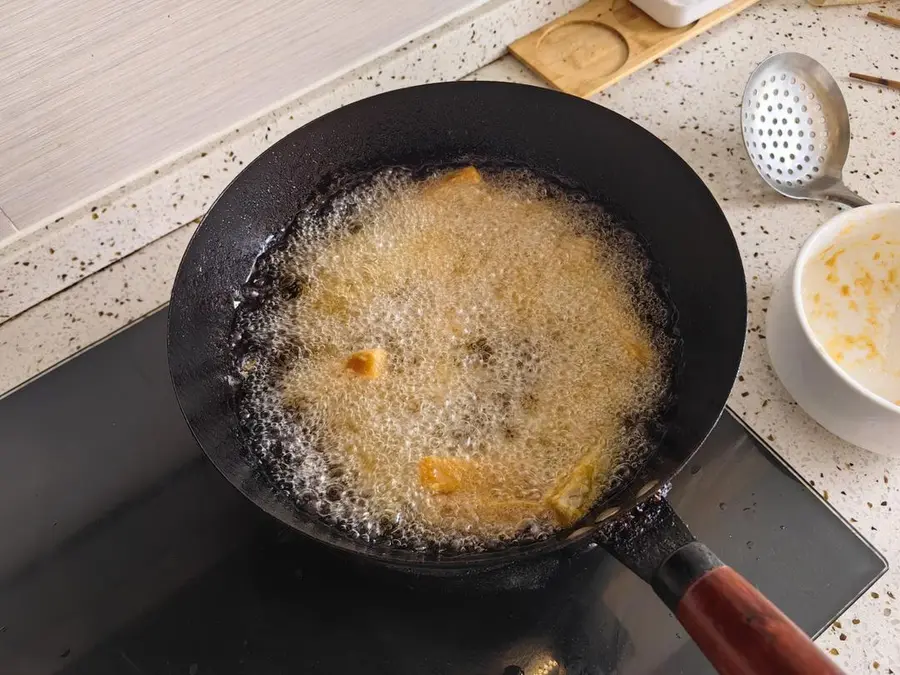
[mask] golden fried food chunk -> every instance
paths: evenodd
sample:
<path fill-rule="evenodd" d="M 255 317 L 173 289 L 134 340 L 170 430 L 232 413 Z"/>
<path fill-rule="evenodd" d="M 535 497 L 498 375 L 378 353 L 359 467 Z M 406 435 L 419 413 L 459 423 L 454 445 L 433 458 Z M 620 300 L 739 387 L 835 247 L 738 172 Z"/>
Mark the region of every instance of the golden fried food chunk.
<path fill-rule="evenodd" d="M 387 356 L 386 351 L 380 348 L 375 348 L 354 352 L 346 361 L 345 366 L 347 369 L 366 379 L 374 379 L 380 376 L 383 372 L 386 364 Z"/>
<path fill-rule="evenodd" d="M 487 467 L 480 463 L 460 458 L 425 456 L 418 464 L 420 484 L 434 495 L 440 495 L 437 507 L 445 517 L 462 517 L 469 521 L 478 522 L 502 523 L 509 527 L 514 527 L 528 519 L 548 517 L 549 506 L 542 502 L 523 499 L 492 497 L 492 488 L 496 488 L 500 479 Z"/>
<path fill-rule="evenodd" d="M 418 467 L 420 484 L 434 494 L 447 494 L 455 492 L 461 488 L 463 474 L 466 468 L 461 465 L 465 460 L 444 457 L 426 456 L 420 460 Z"/>
<path fill-rule="evenodd" d="M 469 166 L 454 170 L 444 174 L 439 177 L 428 182 L 425 186 L 423 193 L 427 196 L 434 196 L 444 194 L 449 188 L 453 188 L 459 186 L 469 186 L 481 184 L 483 181 L 481 174 L 474 166 Z"/>
<path fill-rule="evenodd" d="M 649 364 L 652 354 L 652 347 L 648 342 L 644 342 L 637 340 L 634 340 L 626 342 L 626 350 L 629 356 L 636 360 L 641 366 L 645 366 Z"/>
<path fill-rule="evenodd" d="M 593 483 L 596 469 L 593 455 L 582 459 L 579 463 L 562 481 L 548 498 L 547 502 L 554 512 L 561 525 L 566 526 L 570 525 L 576 521 L 588 510 L 592 502 L 594 487 Z"/>
<path fill-rule="evenodd" d="M 477 184 L 482 182 L 482 177 L 479 171 L 473 166 L 469 166 L 456 170 L 452 171 L 442 177 L 439 181 L 444 184 Z"/>

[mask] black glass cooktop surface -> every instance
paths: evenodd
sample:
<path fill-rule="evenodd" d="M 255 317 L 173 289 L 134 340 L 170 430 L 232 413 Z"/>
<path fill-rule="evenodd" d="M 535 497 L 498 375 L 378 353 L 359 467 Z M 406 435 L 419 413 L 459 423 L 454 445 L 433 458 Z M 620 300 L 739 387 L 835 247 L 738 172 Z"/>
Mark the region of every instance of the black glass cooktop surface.
<path fill-rule="evenodd" d="M 0 399 L 0 674 L 135 675 L 306 675 L 333 674 L 498 675 L 703 674 L 713 670 L 651 591 L 599 548 L 590 548 L 452 583 L 406 577 L 357 565 L 287 531 L 256 511 L 205 460 L 182 419 L 170 387 L 165 356 L 165 313 L 159 311 Z M 732 416 L 727 413 L 687 468 L 676 478 L 670 497 L 683 519 L 719 556 L 755 583 L 810 635 L 817 634 L 885 570 L 885 560 Z"/>

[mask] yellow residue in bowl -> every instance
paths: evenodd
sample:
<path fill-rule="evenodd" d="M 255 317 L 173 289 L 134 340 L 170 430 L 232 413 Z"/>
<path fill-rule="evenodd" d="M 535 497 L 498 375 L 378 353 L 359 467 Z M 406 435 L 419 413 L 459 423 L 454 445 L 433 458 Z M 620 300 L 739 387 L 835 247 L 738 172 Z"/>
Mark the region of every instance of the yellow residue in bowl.
<path fill-rule="evenodd" d="M 900 400 L 900 268 L 900 239 L 889 237 L 887 227 L 900 228 L 900 223 L 888 223 L 882 220 L 867 225 L 851 226 L 840 233 L 838 240 L 809 258 L 803 269 L 801 282 L 804 312 L 821 347 L 835 363 L 862 386 L 892 402 Z"/>

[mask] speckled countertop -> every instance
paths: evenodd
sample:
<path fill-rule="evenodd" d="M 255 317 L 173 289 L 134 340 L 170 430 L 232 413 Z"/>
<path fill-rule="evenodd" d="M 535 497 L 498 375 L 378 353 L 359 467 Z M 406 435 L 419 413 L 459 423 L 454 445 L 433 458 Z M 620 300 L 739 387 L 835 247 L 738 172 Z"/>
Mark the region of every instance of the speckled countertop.
<path fill-rule="evenodd" d="M 845 76 L 851 70 L 897 78 L 900 70 L 900 30 L 865 21 L 865 13 L 878 5 L 816 9 L 799 0 L 765 0 L 597 96 L 597 101 L 637 121 L 672 146 L 701 175 L 722 206 L 737 236 L 749 282 L 749 332 L 741 373 L 730 400 L 731 408 L 764 437 L 888 558 L 893 568 L 818 640 L 849 673 L 900 671 L 900 529 L 895 524 L 900 507 L 900 461 L 883 458 L 849 446 L 822 429 L 794 404 L 772 372 L 765 346 L 764 317 L 774 281 L 788 266 L 803 240 L 838 209 L 833 205 L 790 201 L 769 190 L 756 176 L 743 151 L 738 122 L 741 91 L 754 66 L 770 54 L 788 50 L 805 52 L 822 62 L 838 78 L 851 112 L 853 137 L 845 178 L 850 186 L 872 201 L 900 200 L 900 136 L 900 93 L 852 83 Z M 185 225 L 0 325 L 0 391 L 6 391 L 165 302 L 181 254 L 195 225 Z M 508 57 L 479 70 L 473 78 L 536 83 L 534 77 Z M 190 195 L 195 185 L 205 195 L 207 174 L 181 176 L 181 192 Z M 372 86 L 356 90 L 359 96 L 399 84 L 385 73 L 373 75 Z M 152 216 L 177 222 L 180 212 L 160 213 L 157 208 Z M 231 153 L 226 139 L 221 152 Z M 615 160 L 598 156 L 598 162 Z"/>

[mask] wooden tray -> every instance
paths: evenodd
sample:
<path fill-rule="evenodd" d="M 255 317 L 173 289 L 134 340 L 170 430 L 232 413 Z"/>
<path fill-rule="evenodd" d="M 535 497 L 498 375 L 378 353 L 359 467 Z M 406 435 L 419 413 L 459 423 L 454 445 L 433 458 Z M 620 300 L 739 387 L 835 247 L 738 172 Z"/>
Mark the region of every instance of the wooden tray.
<path fill-rule="evenodd" d="M 760 0 L 736 0 L 690 25 L 680 28 L 665 28 L 626 0 L 592 0 L 577 9 L 513 43 L 509 49 L 516 57 L 552 85 L 565 92 L 582 97 L 590 97 L 690 39 Z"/>

